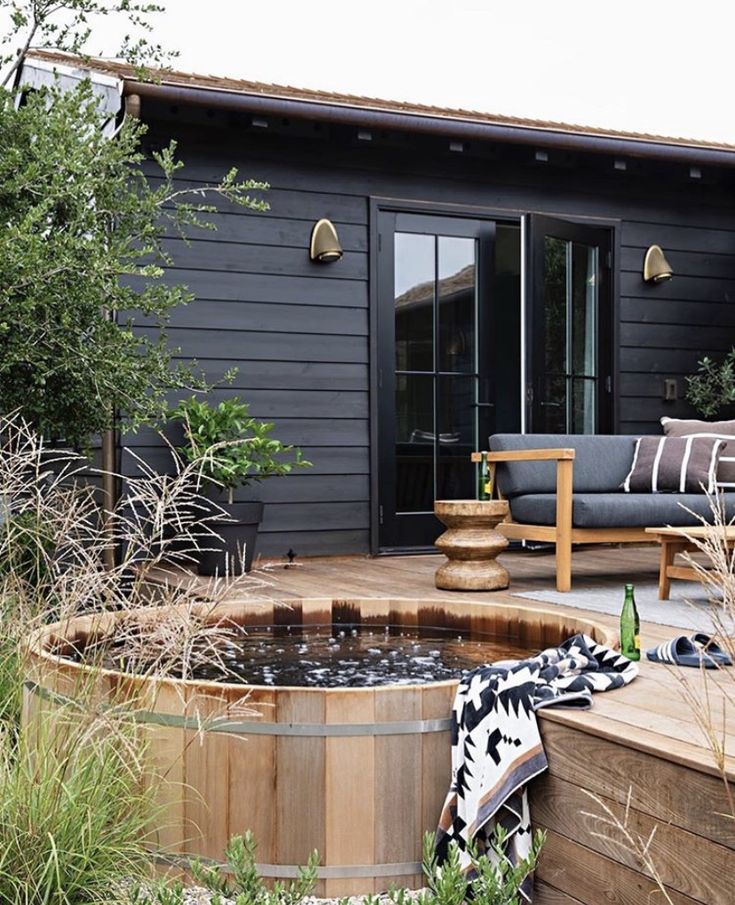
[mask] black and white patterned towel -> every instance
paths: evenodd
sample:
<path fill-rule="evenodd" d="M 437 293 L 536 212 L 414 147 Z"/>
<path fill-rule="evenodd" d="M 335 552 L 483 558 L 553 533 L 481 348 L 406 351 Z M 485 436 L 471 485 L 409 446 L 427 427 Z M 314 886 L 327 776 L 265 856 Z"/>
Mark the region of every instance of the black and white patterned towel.
<path fill-rule="evenodd" d="M 532 835 L 526 783 L 547 768 L 547 763 L 534 711 L 547 706 L 590 708 L 593 693 L 618 688 L 632 681 L 638 673 L 638 666 L 615 651 L 598 644 L 587 635 L 577 634 L 557 648 L 550 648 L 527 660 L 499 662 L 473 670 L 459 683 L 452 712 L 452 779 L 437 830 L 437 854 L 440 863 L 445 859 L 450 841 L 458 842 L 464 869 L 471 869 L 467 845 L 471 842 L 495 864 L 500 859 L 489 844 L 497 825 L 502 825 L 508 833 L 504 855 L 515 865 L 530 854 Z M 527 902 L 531 901 L 533 879 L 529 876 L 520 891 Z"/>

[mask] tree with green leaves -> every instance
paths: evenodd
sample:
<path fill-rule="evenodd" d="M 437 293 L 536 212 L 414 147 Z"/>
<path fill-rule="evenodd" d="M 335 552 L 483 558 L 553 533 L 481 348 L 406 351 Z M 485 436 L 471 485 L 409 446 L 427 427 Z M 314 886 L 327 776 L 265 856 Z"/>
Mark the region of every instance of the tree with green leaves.
<path fill-rule="evenodd" d="M 174 365 L 175 350 L 168 345 L 166 326 L 172 309 L 193 299 L 187 289 L 163 282 L 164 267 L 172 261 L 164 251 L 163 238 L 193 227 L 213 228 L 206 218 L 218 197 L 259 212 L 269 207 L 259 194 L 269 187 L 261 182 L 240 179 L 232 169 L 219 184 L 197 188 L 191 196 L 173 183 L 182 165 L 176 158 L 175 142 L 153 156 L 161 177 L 151 182 L 143 172 L 145 124 L 127 117 L 112 140 L 101 131 L 108 114 L 101 110 L 89 80 L 70 91 L 55 85 L 25 94 L 19 106 L 17 90 L 0 89 L 0 414 L 20 410 L 48 440 L 63 440 L 84 447 L 92 437 L 112 427 L 116 414 L 130 430 L 164 417 L 167 391 L 204 387 L 203 378 L 188 366 Z M 152 5 L 98 0 L 31 0 L 13 4 L 16 40 L 24 34 L 21 55 L 29 47 L 28 33 L 61 44 L 63 49 L 81 50 L 88 37 L 88 17 L 107 11 L 138 18 L 158 8 Z M 129 56 L 139 61 L 145 44 L 126 39 Z M 135 329 L 142 316 L 151 330 Z"/>
<path fill-rule="evenodd" d="M 0 68 L 5 70 L 0 81 L 2 87 L 9 87 L 20 70 L 30 48 L 47 48 L 84 56 L 93 32 L 93 22 L 103 17 L 120 19 L 126 26 L 120 45 L 115 50 L 112 56 L 123 59 L 144 70 L 147 66 L 162 65 L 178 54 L 163 50 L 161 45 L 148 40 L 152 30 L 151 16 L 166 11 L 160 4 L 133 0 L 0 0 L 0 16 L 4 15 L 9 29 L 0 39 Z"/>

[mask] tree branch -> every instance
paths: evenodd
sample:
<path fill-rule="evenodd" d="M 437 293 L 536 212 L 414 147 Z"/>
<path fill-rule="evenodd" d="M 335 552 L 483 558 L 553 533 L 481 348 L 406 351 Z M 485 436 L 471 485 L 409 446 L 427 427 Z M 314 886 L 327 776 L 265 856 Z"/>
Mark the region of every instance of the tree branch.
<path fill-rule="evenodd" d="M 6 87 L 14 75 L 21 67 L 26 57 L 39 26 L 39 22 L 36 16 L 34 7 L 34 16 L 31 28 L 23 47 L 18 53 L 16 58 L 2 82 L 2 88 Z"/>

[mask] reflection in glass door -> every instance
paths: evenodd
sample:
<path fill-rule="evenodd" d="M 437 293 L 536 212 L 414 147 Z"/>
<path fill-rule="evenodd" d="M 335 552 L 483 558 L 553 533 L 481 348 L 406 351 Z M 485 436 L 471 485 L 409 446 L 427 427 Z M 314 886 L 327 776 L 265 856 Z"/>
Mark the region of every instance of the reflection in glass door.
<path fill-rule="evenodd" d="M 382 548 L 430 547 L 441 529 L 433 514 L 434 499 L 475 497 L 476 475 L 469 453 L 483 445 L 495 426 L 495 389 L 492 377 L 493 315 L 489 304 L 494 270 L 497 229 L 495 222 L 392 213 L 382 218 L 380 269 L 380 416 L 379 421 L 380 465 L 379 486 L 381 515 L 380 544 Z M 519 228 L 506 227 L 511 233 L 502 246 L 519 250 Z M 513 376 L 520 373 L 517 341 L 509 365 Z M 519 340 L 520 320 L 514 334 Z M 514 390 L 509 388 L 511 407 Z M 517 393 L 515 410 L 520 411 Z"/>
<path fill-rule="evenodd" d="M 530 430 L 535 433 L 585 434 L 611 430 L 611 308 L 608 258 L 609 234 L 604 230 L 532 214 L 530 218 L 530 347 Z"/>
<path fill-rule="evenodd" d="M 474 449 L 478 374 L 476 341 L 477 319 L 477 238 L 397 233 L 395 237 L 395 330 L 397 511 L 403 513 L 432 511 L 434 498 L 460 497 L 472 493 L 472 471 L 466 467 L 466 456 Z"/>

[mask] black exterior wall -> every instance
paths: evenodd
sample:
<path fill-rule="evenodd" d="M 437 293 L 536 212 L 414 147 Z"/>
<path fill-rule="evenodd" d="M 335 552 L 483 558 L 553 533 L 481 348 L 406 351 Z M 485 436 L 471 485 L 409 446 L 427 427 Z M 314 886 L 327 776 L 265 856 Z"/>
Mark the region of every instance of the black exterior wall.
<path fill-rule="evenodd" d="M 369 552 L 370 522 L 370 390 L 371 212 L 378 198 L 422 202 L 428 211 L 455 207 L 500 210 L 512 218 L 534 211 L 569 218 L 602 221 L 614 228 L 617 320 L 617 428 L 622 433 L 658 432 L 658 417 L 690 414 L 684 401 L 663 402 L 663 377 L 678 377 L 681 396 L 685 379 L 702 356 L 728 350 L 735 339 L 735 220 L 732 209 L 733 177 L 728 171 L 706 171 L 694 179 L 688 166 L 630 160 L 624 172 L 608 157 L 553 155 L 538 163 L 531 148 L 465 146 L 463 153 L 450 153 L 447 140 L 373 133 L 370 141 L 358 141 L 355 129 L 272 121 L 265 130 L 217 111 L 183 111 L 149 102 L 143 109 L 152 148 L 176 137 L 184 164 L 180 182 L 194 186 L 216 180 L 233 165 L 244 175 L 270 182 L 270 214 L 253 214 L 224 202 L 212 219 L 218 231 L 193 233 L 191 244 L 172 238 L 167 245 L 175 263 L 166 278 L 188 285 L 198 300 L 174 313 L 170 337 L 186 357 L 196 358 L 212 381 L 234 365 L 240 370 L 231 387 L 214 390 L 215 398 L 237 393 L 250 402 L 253 414 L 276 421 L 278 438 L 301 445 L 315 467 L 262 485 L 256 494 L 267 503 L 258 551 L 266 555 Z M 337 264 L 322 266 L 309 262 L 308 245 L 312 224 L 322 216 L 334 221 L 346 254 Z M 663 246 L 676 278 L 657 286 L 643 284 L 641 273 L 644 250 L 653 242 Z M 145 431 L 122 441 L 164 468 L 166 455 L 156 435 Z M 123 467 L 132 465 L 123 452 Z"/>

